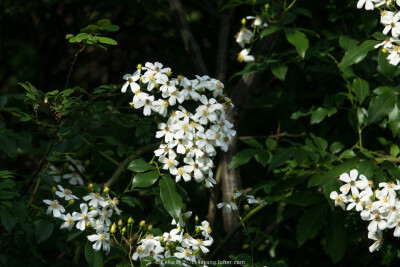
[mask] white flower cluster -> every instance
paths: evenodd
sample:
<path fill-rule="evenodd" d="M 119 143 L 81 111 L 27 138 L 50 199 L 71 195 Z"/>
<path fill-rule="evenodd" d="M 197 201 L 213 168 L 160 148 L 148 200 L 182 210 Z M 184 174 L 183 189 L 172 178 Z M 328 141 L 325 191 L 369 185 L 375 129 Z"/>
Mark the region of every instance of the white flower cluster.
<path fill-rule="evenodd" d="M 168 260 L 171 256 L 182 260 L 182 266 L 192 266 L 186 263 L 195 264 L 202 259 L 201 255 L 208 253 L 209 249 L 208 247 L 212 245 L 213 241 L 211 235 L 212 229 L 207 221 L 203 221 L 200 226 L 196 226 L 196 230 L 193 236 L 185 232 L 182 227 L 175 228 L 168 232 L 163 233 L 161 236 L 156 236 L 149 234 L 144 238 L 139 241 L 136 250 L 132 256 L 133 261 L 139 260 L 144 261 L 151 259 L 147 264 L 148 265 L 156 263 L 157 264 L 163 265 L 163 260 Z"/>
<path fill-rule="evenodd" d="M 57 168 L 53 165 L 49 166 L 50 171 L 48 173 L 53 179 L 56 183 L 60 183 L 62 178 L 63 179 L 67 179 L 71 185 L 78 185 L 76 184 L 83 185 L 84 183 L 80 173 L 84 173 L 85 169 L 81 164 L 80 161 L 75 160 L 68 156 L 68 160 L 70 164 L 67 169 L 67 170 L 62 171 L 61 169 Z"/>
<path fill-rule="evenodd" d="M 385 53 L 388 53 L 387 59 L 391 65 L 397 66 L 400 61 L 400 38 L 399 40 L 400 32 L 400 12 L 397 12 L 397 8 L 395 6 L 394 1 L 390 0 L 359 0 L 357 4 L 357 8 L 361 9 L 364 5 L 366 10 L 372 10 L 381 6 L 385 5 L 390 10 L 382 10 L 380 22 L 384 25 L 383 34 L 386 35 L 390 32 L 391 36 L 387 38 L 382 42 L 376 45 L 375 48 L 382 47 L 382 51 Z M 400 0 L 396 0 L 396 4 L 400 7 Z"/>
<path fill-rule="evenodd" d="M 43 200 L 44 203 L 48 205 L 47 214 L 53 214 L 53 217 L 58 218 L 64 221 L 59 229 L 68 229 L 70 232 L 74 226 L 81 231 L 83 231 L 87 228 L 91 228 L 96 231 L 96 234 L 87 236 L 88 240 L 95 243 L 93 245 L 93 249 L 99 251 L 103 246 L 103 250 L 109 252 L 110 248 L 109 239 L 110 241 L 110 236 L 109 231 L 111 222 L 110 218 L 114 211 L 119 215 L 120 213 L 116 205 L 118 204 L 118 198 L 111 199 L 108 193 L 90 193 L 82 199 L 88 203 L 80 203 L 80 211 L 74 211 L 72 213 L 64 213 L 67 212 L 57 199 L 51 200 Z M 54 194 L 61 200 L 69 201 L 68 206 L 72 205 L 75 199 L 79 201 L 79 198 L 72 194 L 72 190 L 63 188 L 61 185 L 57 185 L 58 189 Z"/>
<path fill-rule="evenodd" d="M 235 202 L 239 202 L 242 200 L 238 199 L 241 197 L 247 201 L 247 204 L 266 204 L 266 202 L 265 200 L 257 199 L 252 195 L 241 193 L 243 192 L 237 192 L 233 194 L 233 201 L 228 201 L 216 204 L 218 209 L 225 208 L 225 212 L 228 214 L 229 214 L 233 211 L 237 211 L 239 209 L 238 208 Z"/>
<path fill-rule="evenodd" d="M 367 179 L 363 174 L 359 175 L 358 170 L 352 170 L 348 173 L 342 174 L 339 179 L 346 184 L 340 186 L 340 195 L 335 191 L 331 192 L 330 196 L 335 202 L 335 206 L 339 206 L 348 211 L 354 209 L 360 213 L 362 219 L 370 222 L 368 226 L 368 238 L 375 241 L 369 248 L 370 252 L 377 250 L 379 250 L 383 243 L 382 230 L 395 228 L 394 233 L 394 237 L 400 237 L 400 202 L 397 196 L 397 191 L 400 190 L 400 182 L 396 179 L 396 183 L 390 182 L 379 183 L 379 188 L 374 191 L 372 189 L 374 185 L 373 181 Z"/>
<path fill-rule="evenodd" d="M 158 149 L 153 151 L 163 165 L 162 167 L 176 177 L 176 183 L 182 179 L 186 182 L 192 178 L 199 183 L 204 181 L 207 187 L 212 187 L 216 182 L 213 177 L 212 169 L 214 165 L 212 158 L 216 155 L 216 148 L 220 147 L 223 151 L 228 151 L 229 140 L 237 133 L 232 129 L 233 125 L 225 117 L 225 110 L 229 104 L 233 106 L 229 99 L 223 96 L 224 85 L 219 81 L 208 76 L 198 76 L 194 79 L 190 80 L 185 77 L 170 78 L 171 68 L 164 68 L 160 62 L 146 63 L 144 67 L 138 66 L 138 70 L 133 74 L 123 76 L 127 81 L 123 86 L 121 90 L 124 94 L 129 86 L 134 95 L 132 104 L 135 109 L 143 108 L 143 115 L 148 116 L 154 112 L 168 118 L 165 123 L 159 123 L 155 138 L 163 138 L 163 142 Z M 197 106 L 193 113 L 185 108 L 182 103 L 190 99 L 195 102 Z M 173 110 L 168 109 L 179 104 L 178 108 Z"/>

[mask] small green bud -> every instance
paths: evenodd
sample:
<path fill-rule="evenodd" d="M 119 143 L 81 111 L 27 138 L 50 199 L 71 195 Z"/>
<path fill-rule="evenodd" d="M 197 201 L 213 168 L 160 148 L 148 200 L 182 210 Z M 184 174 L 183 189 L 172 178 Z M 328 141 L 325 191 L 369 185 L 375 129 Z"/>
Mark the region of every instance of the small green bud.
<path fill-rule="evenodd" d="M 88 189 L 91 193 L 94 189 L 94 187 L 92 183 L 91 182 L 88 186 Z"/>
<path fill-rule="evenodd" d="M 127 230 L 126 231 L 126 227 L 125 226 L 122 230 L 122 235 L 124 235 L 125 234 Z"/>
<path fill-rule="evenodd" d="M 44 99 L 44 103 L 47 104 L 48 102 L 48 97 L 45 97 Z"/>
<path fill-rule="evenodd" d="M 54 194 L 57 190 L 57 188 L 56 187 L 52 187 L 52 191 Z"/>
<path fill-rule="evenodd" d="M 388 54 L 388 50 L 384 48 L 381 50 L 381 51 L 386 54 L 387 52 Z"/>
<path fill-rule="evenodd" d="M 117 227 L 114 221 L 113 225 L 112 225 L 110 230 L 111 234 L 115 234 L 117 231 L 116 227 Z"/>
<path fill-rule="evenodd" d="M 265 7 L 265 11 L 269 11 L 268 10 L 270 6 L 268 2 L 266 5 L 265 3 L 264 9 Z"/>
<path fill-rule="evenodd" d="M 242 18 L 241 23 L 243 26 L 246 24 L 246 19 L 244 18 Z"/>
<path fill-rule="evenodd" d="M 197 224 L 199 220 L 198 216 L 196 214 L 195 219 L 195 223 Z"/>
<path fill-rule="evenodd" d="M 200 228 L 198 227 L 196 227 L 195 232 L 198 233 L 200 232 Z"/>
<path fill-rule="evenodd" d="M 130 107 L 134 107 L 134 106 L 133 102 L 129 102 Z"/>
<path fill-rule="evenodd" d="M 160 86 L 158 83 L 155 83 L 154 86 L 157 90 Z"/>
<path fill-rule="evenodd" d="M 152 225 L 150 224 L 147 228 L 148 231 L 151 231 L 152 229 Z"/>
<path fill-rule="evenodd" d="M 163 242 L 163 236 L 160 236 L 159 238 L 159 242 Z"/>
<path fill-rule="evenodd" d="M 130 217 L 127 222 L 129 226 L 130 225 L 133 225 L 134 223 L 134 219 L 133 221 L 132 217 Z"/>
<path fill-rule="evenodd" d="M 123 221 L 120 219 L 118 222 L 118 226 L 121 227 L 123 226 Z"/>
<path fill-rule="evenodd" d="M 248 204 L 247 204 L 245 205 L 244 206 L 244 210 L 247 211 L 250 209 L 250 208 Z"/>
<path fill-rule="evenodd" d="M 109 192 L 109 188 L 107 187 L 106 186 L 103 190 L 104 195 L 105 194 L 108 194 Z"/>
<path fill-rule="evenodd" d="M 68 206 L 72 206 L 74 203 L 75 202 L 74 199 L 71 199 L 70 201 L 69 199 Z"/>
<path fill-rule="evenodd" d="M 95 210 L 96 209 L 92 206 L 88 209 L 91 211 Z"/>
<path fill-rule="evenodd" d="M 169 77 L 173 74 L 171 73 L 173 72 L 169 71 L 165 74 Z"/>
<path fill-rule="evenodd" d="M 91 227 L 91 224 L 89 220 L 87 223 L 86 221 L 86 227 L 89 227 L 87 228 Z"/>
<path fill-rule="evenodd" d="M 139 225 L 141 228 L 145 226 L 146 224 L 144 220 L 143 220 L 141 221 L 140 221 Z"/>
<path fill-rule="evenodd" d="M 140 64 L 138 64 L 137 67 L 138 70 L 142 69 L 142 65 Z"/>

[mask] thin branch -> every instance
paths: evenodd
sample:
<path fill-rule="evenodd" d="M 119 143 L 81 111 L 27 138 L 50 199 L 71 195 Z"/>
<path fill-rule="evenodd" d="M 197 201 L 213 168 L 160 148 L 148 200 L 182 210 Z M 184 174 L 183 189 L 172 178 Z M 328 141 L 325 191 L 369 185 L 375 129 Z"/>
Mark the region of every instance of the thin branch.
<path fill-rule="evenodd" d="M 265 136 L 241 136 L 240 135 L 239 140 L 258 139 L 265 139 L 267 138 L 274 139 L 282 137 L 294 137 L 292 138 L 303 137 L 305 134 L 305 132 L 298 134 L 292 134 L 285 132 L 281 132 L 283 133 L 269 135 Z"/>
<path fill-rule="evenodd" d="M 54 146 L 54 142 L 57 135 L 60 127 L 61 127 L 61 124 L 59 120 L 57 119 L 56 129 L 55 130 L 51 138 L 51 141 L 49 146 L 46 152 L 41 159 L 37 168 L 33 175 L 29 181 L 25 189 L 21 195 L 22 196 L 26 194 L 29 190 L 31 187 L 33 182 L 37 177 L 39 173 L 43 167 L 44 163 L 48 156 Z"/>
<path fill-rule="evenodd" d="M 68 89 L 67 88 L 69 84 L 70 77 L 72 73 L 75 62 L 76 63 L 78 56 L 86 47 L 86 45 L 83 45 L 83 47 L 75 53 L 73 61 L 71 63 L 69 71 L 67 75 L 66 82 L 64 88 L 64 89 Z"/>
<path fill-rule="evenodd" d="M 169 3 L 173 14 L 174 14 L 183 40 L 186 52 L 191 56 L 194 62 L 195 66 L 197 70 L 200 75 L 208 74 L 209 73 L 206 66 L 203 58 L 201 52 L 200 48 L 190 28 L 188 23 L 180 0 L 168 0 Z"/>

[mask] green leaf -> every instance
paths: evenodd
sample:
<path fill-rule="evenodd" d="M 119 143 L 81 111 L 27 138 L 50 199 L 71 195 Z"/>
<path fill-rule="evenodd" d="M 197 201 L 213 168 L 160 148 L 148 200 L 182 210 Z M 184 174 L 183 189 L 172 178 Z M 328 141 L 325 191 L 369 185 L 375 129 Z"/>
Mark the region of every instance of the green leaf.
<path fill-rule="evenodd" d="M 119 26 L 115 25 L 111 25 L 107 26 L 103 27 L 104 26 L 99 27 L 100 30 L 102 30 L 110 32 L 114 32 L 119 30 Z"/>
<path fill-rule="evenodd" d="M 251 146 L 258 149 L 263 149 L 263 145 L 258 141 L 255 139 L 246 139 L 248 140 L 243 140 L 243 142 L 250 146 Z"/>
<path fill-rule="evenodd" d="M 255 160 L 260 163 L 263 167 L 266 167 L 268 163 L 268 161 L 270 157 L 270 153 L 268 151 L 262 150 L 258 150 L 256 154 L 254 156 Z"/>
<path fill-rule="evenodd" d="M 72 231 L 68 233 L 67 242 L 68 242 L 74 239 L 82 233 L 83 232 L 77 229 L 75 229 L 73 230 Z"/>
<path fill-rule="evenodd" d="M 326 252 L 332 259 L 335 264 L 342 259 L 344 255 L 346 250 L 347 240 L 347 234 L 345 229 L 345 225 L 344 216 L 338 211 L 340 210 L 335 210 L 331 217 L 327 222 L 326 233 L 327 240 L 324 248 Z"/>
<path fill-rule="evenodd" d="M 367 56 L 368 52 L 375 49 L 374 46 L 380 42 L 372 40 L 368 40 L 366 41 L 365 41 L 361 44 L 357 46 L 351 48 L 347 51 L 339 64 L 339 66 L 342 71 L 347 67 L 360 62 Z"/>
<path fill-rule="evenodd" d="M 346 50 L 346 51 L 355 46 L 360 42 L 356 40 L 346 36 L 341 35 L 339 38 L 339 46 Z"/>
<path fill-rule="evenodd" d="M 267 148 L 270 150 L 274 150 L 277 146 L 277 142 L 276 140 L 271 138 L 267 138 L 266 140 L 266 144 L 265 142 Z"/>
<path fill-rule="evenodd" d="M 325 118 L 327 114 L 327 110 L 325 108 L 321 107 L 319 107 L 319 108 L 311 113 L 310 124 L 317 124 L 321 122 Z"/>
<path fill-rule="evenodd" d="M 279 79 L 282 81 L 284 81 L 286 76 L 286 74 L 288 70 L 288 66 L 284 65 L 275 65 L 271 67 L 271 69 L 272 73 Z"/>
<path fill-rule="evenodd" d="M 151 172 L 140 173 L 136 174 L 133 179 L 132 184 L 132 189 L 136 187 L 149 187 L 153 185 L 157 180 L 159 176 L 159 175 L 158 171 L 149 171 Z"/>
<path fill-rule="evenodd" d="M 106 37 L 97 37 L 99 41 L 100 42 L 106 44 L 113 45 L 117 45 L 117 42 L 113 39 Z"/>
<path fill-rule="evenodd" d="M 245 149 L 235 154 L 233 157 L 229 167 L 231 169 L 237 168 L 237 167 L 245 164 L 249 162 L 253 156 L 257 153 L 258 150 L 256 149 L 252 149 L 248 148 L 250 149 Z"/>
<path fill-rule="evenodd" d="M 260 35 L 260 39 L 261 39 L 278 31 L 281 30 L 281 27 L 277 26 L 268 26 L 267 28 L 263 29 Z"/>
<path fill-rule="evenodd" d="M 371 101 L 370 104 L 368 111 L 368 124 L 378 122 L 381 120 L 392 111 L 394 107 L 397 99 L 390 94 L 381 94 Z"/>
<path fill-rule="evenodd" d="M 286 28 L 285 31 L 286 37 L 289 43 L 291 43 L 296 49 L 301 58 L 304 59 L 307 49 L 308 51 L 309 46 L 309 42 L 305 34 L 302 32 L 296 29 L 292 28 Z"/>
<path fill-rule="evenodd" d="M 50 237 L 53 232 L 54 228 L 54 224 L 44 220 L 40 220 L 42 221 L 38 221 L 35 226 L 35 234 L 37 238 L 37 242 L 38 244 L 46 240 Z"/>
<path fill-rule="evenodd" d="M 103 259 L 103 255 L 99 252 L 94 250 L 90 241 L 87 241 L 85 247 L 85 257 L 90 267 L 101 267 L 102 265 Z"/>
<path fill-rule="evenodd" d="M 330 151 L 334 154 L 335 154 L 341 151 L 344 147 L 345 146 L 341 143 L 337 141 L 335 141 L 335 142 L 331 144 L 330 149 Z"/>
<path fill-rule="evenodd" d="M 390 148 L 390 153 L 392 157 L 397 157 L 398 154 L 399 156 L 400 151 L 399 147 L 395 144 L 392 144 Z"/>
<path fill-rule="evenodd" d="M 358 100 L 360 104 L 361 105 L 365 99 L 369 94 L 369 90 L 370 91 L 368 82 L 358 77 L 356 78 L 355 78 L 352 84 L 351 89 L 356 95 Z"/>
<path fill-rule="evenodd" d="M 79 42 L 83 40 L 88 38 L 90 36 L 86 33 L 80 33 L 75 36 L 77 42 Z"/>
<path fill-rule="evenodd" d="M 0 212 L 1 222 L 4 227 L 7 231 L 11 232 L 12 229 L 16 223 L 16 221 L 10 213 L 6 210 L 0 210 Z"/>
<path fill-rule="evenodd" d="M 183 207 L 183 202 L 181 197 L 177 191 L 175 182 L 168 176 L 165 176 L 165 177 L 161 179 L 159 183 L 160 191 L 160 196 L 163 202 L 165 208 L 175 221 L 179 221 L 179 217 L 181 213 L 181 211 Z"/>
<path fill-rule="evenodd" d="M 306 212 L 304 214 L 299 220 L 296 230 L 296 234 L 298 245 L 300 246 L 306 241 L 315 237 L 320 230 L 322 226 L 326 219 L 326 215 L 328 214 L 328 210 L 325 202 L 324 204 L 316 205 Z"/>
<path fill-rule="evenodd" d="M 97 25 L 101 27 L 105 27 L 111 25 L 111 21 L 107 19 L 104 19 L 97 21 Z"/>
<path fill-rule="evenodd" d="M 289 159 L 293 156 L 293 152 L 292 149 L 288 148 L 284 148 L 280 150 L 273 156 L 269 166 L 268 171 L 270 171 L 276 168 L 281 166 Z"/>
<path fill-rule="evenodd" d="M 144 159 L 137 159 L 132 161 L 131 161 L 127 168 L 128 169 L 135 172 L 144 172 L 150 170 L 156 170 L 156 168 L 143 160 Z"/>
<path fill-rule="evenodd" d="M 389 63 L 389 61 L 387 58 L 388 54 L 387 53 L 383 53 L 381 49 L 380 50 L 378 56 L 378 64 L 382 72 L 386 79 L 390 79 L 391 80 L 398 67 L 395 66 Z"/>
<path fill-rule="evenodd" d="M 13 159 L 17 158 L 16 157 L 17 152 L 17 148 L 16 144 L 8 135 L 4 133 L 0 133 L 0 150 L 1 150 L 6 154 Z"/>

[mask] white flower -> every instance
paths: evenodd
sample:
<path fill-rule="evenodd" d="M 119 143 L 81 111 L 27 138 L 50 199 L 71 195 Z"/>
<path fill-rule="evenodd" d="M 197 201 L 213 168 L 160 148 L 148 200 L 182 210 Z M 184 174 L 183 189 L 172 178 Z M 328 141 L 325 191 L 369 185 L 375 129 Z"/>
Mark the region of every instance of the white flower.
<path fill-rule="evenodd" d="M 176 167 L 179 163 L 176 159 L 175 161 L 175 156 L 170 154 L 168 158 L 167 158 L 164 156 L 160 156 L 159 161 L 162 163 L 164 163 L 163 169 L 165 170 L 169 170 L 169 171 L 172 175 L 176 175 L 177 173 L 178 172 Z"/>
<path fill-rule="evenodd" d="M 65 221 L 61 226 L 60 229 L 68 229 L 70 232 L 75 224 L 75 221 L 69 212 L 67 215 L 62 215 L 61 218 L 62 219 Z"/>
<path fill-rule="evenodd" d="M 380 249 L 383 243 L 382 232 L 380 231 L 376 231 L 378 232 L 369 232 L 368 234 L 368 238 L 376 241 L 369 247 L 369 250 L 371 253 L 375 251 Z"/>
<path fill-rule="evenodd" d="M 244 62 L 253 62 L 255 60 L 254 56 L 250 55 L 249 56 L 250 50 L 251 49 L 244 49 L 238 54 L 237 59 L 237 60 L 239 63 Z"/>
<path fill-rule="evenodd" d="M 178 226 L 183 227 L 185 226 L 185 221 L 187 221 L 187 219 L 191 217 L 192 213 L 192 211 L 188 211 L 184 213 L 179 216 L 179 219 Z M 174 218 L 171 223 L 172 225 L 176 225 L 177 224 Z"/>
<path fill-rule="evenodd" d="M 339 180 L 340 180 L 347 183 L 340 187 L 340 191 L 345 195 L 351 190 L 353 195 L 359 196 L 359 191 L 357 187 L 356 188 L 356 184 L 355 180 L 357 179 L 358 175 L 358 171 L 356 170 L 351 170 L 350 172 L 350 176 L 348 173 L 342 173 L 344 174 L 340 175 Z"/>
<path fill-rule="evenodd" d="M 374 8 L 374 2 L 376 2 L 376 0 L 359 0 L 357 4 L 357 8 L 360 9 L 364 6 L 365 3 L 365 9 L 368 10 L 373 10 Z"/>
<path fill-rule="evenodd" d="M 52 200 L 54 201 L 48 200 L 43 200 L 43 202 L 49 206 L 46 213 L 47 214 L 53 213 L 53 216 L 57 218 L 61 217 L 62 213 L 66 212 L 65 211 L 65 209 L 62 205 L 61 206 L 57 200 Z"/>
<path fill-rule="evenodd" d="M 250 44 L 251 40 L 253 36 L 253 32 L 244 27 L 242 27 L 240 31 L 239 31 L 235 37 L 236 37 L 236 41 L 243 49 L 245 44 Z M 369 1 L 371 0 L 367 0 Z"/>
<path fill-rule="evenodd" d="M 203 221 L 201 225 L 200 227 L 199 225 L 199 229 L 202 231 L 202 235 L 207 239 L 210 239 L 211 237 L 212 228 L 210 226 L 208 221 Z"/>
<path fill-rule="evenodd" d="M 123 93 L 125 93 L 127 89 L 127 88 L 129 85 L 133 93 L 134 93 L 141 89 L 140 88 L 139 84 L 136 83 L 137 79 L 138 81 L 140 77 L 140 69 L 136 71 L 131 75 L 129 74 L 124 75 L 123 79 L 127 80 L 127 82 L 122 86 L 121 91 Z"/>
<path fill-rule="evenodd" d="M 264 22 L 262 17 L 258 15 L 256 16 L 247 16 L 246 19 L 254 20 L 252 24 L 252 27 L 257 27 L 261 29 L 262 29 L 268 26 L 268 24 Z"/>
<path fill-rule="evenodd" d="M 61 180 L 62 174 L 61 176 L 62 171 L 54 166 L 50 164 L 49 169 L 52 170 L 47 173 L 51 176 L 52 176 L 53 180 L 57 183 L 59 183 Z"/>
<path fill-rule="evenodd" d="M 103 207 L 103 209 L 102 210 L 98 209 L 97 212 L 100 216 L 99 220 L 102 222 L 106 223 L 106 225 L 110 225 L 111 223 L 110 219 L 108 218 L 112 216 L 113 210 L 109 209 L 107 208 L 109 207 Z"/>
<path fill-rule="evenodd" d="M 83 179 L 82 178 L 78 172 L 74 171 L 73 172 L 69 174 L 65 174 L 61 177 L 64 179 L 69 179 L 69 183 L 72 185 L 78 185 L 76 184 L 83 185 L 84 185 Z M 75 170 L 70 166 L 69 166 L 68 170 Z"/>
<path fill-rule="evenodd" d="M 195 262 L 196 259 L 194 255 L 193 254 L 193 250 L 192 250 L 188 248 L 177 247 L 176 250 L 177 252 L 174 253 L 174 256 L 180 259 L 184 259 L 191 262 Z"/>
<path fill-rule="evenodd" d="M 92 247 L 93 247 L 94 250 L 99 251 L 100 251 L 101 247 L 103 247 L 103 250 L 108 252 L 109 250 L 110 252 L 110 246 L 109 241 L 110 237 L 109 233 L 99 232 L 97 234 L 91 235 L 87 237 L 90 242 L 95 242 Z"/>
<path fill-rule="evenodd" d="M 346 196 L 342 194 L 339 195 L 336 191 L 332 191 L 330 194 L 330 198 L 333 200 L 335 200 L 335 206 L 339 206 L 343 209 L 345 209 L 345 204 L 347 201 L 347 196 Z"/>
<path fill-rule="evenodd" d="M 238 209 L 235 203 L 231 201 L 229 202 L 225 202 L 219 203 L 217 204 L 217 208 L 219 208 L 219 209 L 223 207 L 225 207 L 225 211 L 228 215 L 229 214 L 233 211 L 239 210 Z"/>
<path fill-rule="evenodd" d="M 72 215 L 74 220 L 78 222 L 76 226 L 78 230 L 84 231 L 86 227 L 86 223 L 89 222 L 92 224 L 93 222 L 93 217 L 97 216 L 97 214 L 98 214 L 96 210 L 91 210 L 93 211 L 88 212 L 88 207 L 85 203 L 81 203 L 83 204 L 80 204 L 81 213 L 75 212 L 74 211 Z"/>
<path fill-rule="evenodd" d="M 90 199 L 89 205 L 93 207 L 97 208 L 99 205 L 103 207 L 107 207 L 109 205 L 104 199 L 101 195 L 100 193 L 91 193 L 88 195 L 83 197 L 83 198 L 85 201 L 89 201 Z"/>
<path fill-rule="evenodd" d="M 58 187 L 60 191 L 56 191 L 56 195 L 61 198 L 63 198 L 67 201 L 74 199 L 80 199 L 74 195 L 72 195 L 72 191 L 69 189 L 64 189 L 61 185 L 57 185 L 57 187 Z"/>
<path fill-rule="evenodd" d="M 393 218 L 388 220 L 388 228 L 394 228 L 395 226 L 395 230 L 393 234 L 396 237 L 400 237 L 400 214 L 398 213 L 396 213 L 394 217 L 393 215 Z"/>

